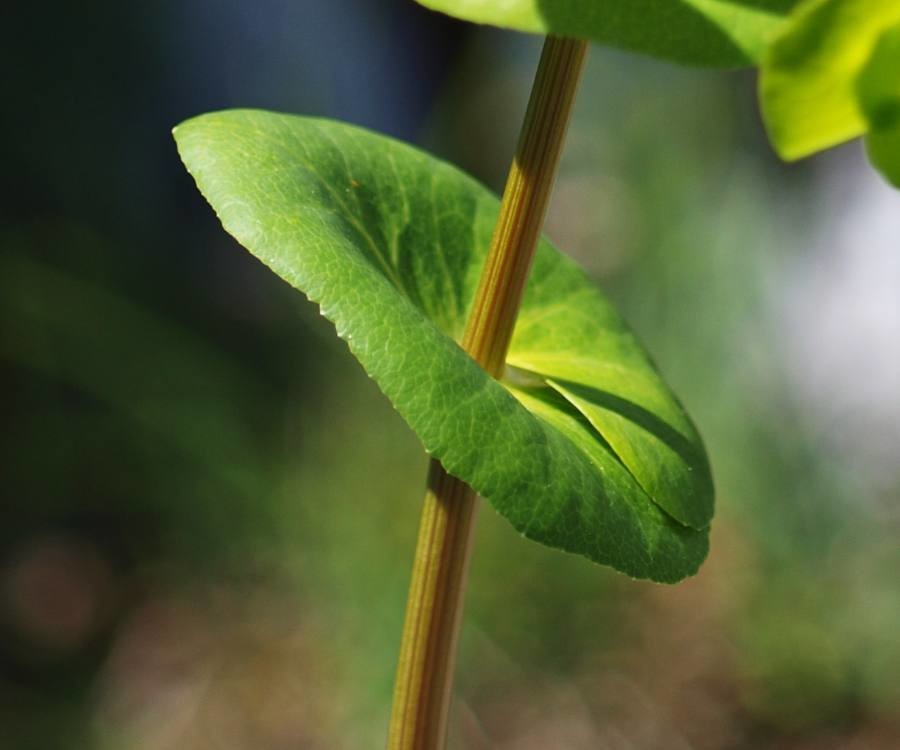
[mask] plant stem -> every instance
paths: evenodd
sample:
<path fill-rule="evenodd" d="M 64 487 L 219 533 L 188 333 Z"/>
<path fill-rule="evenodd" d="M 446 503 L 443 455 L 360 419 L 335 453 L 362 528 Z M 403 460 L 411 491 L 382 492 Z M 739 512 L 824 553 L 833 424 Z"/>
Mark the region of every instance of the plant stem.
<path fill-rule="evenodd" d="M 429 467 L 428 484 L 420 524 L 397 673 L 388 743 L 389 750 L 435 750 L 443 746 L 462 603 L 478 498 L 469 486 L 448 474 L 436 460 L 432 460 Z"/>
<path fill-rule="evenodd" d="M 400 653 L 388 741 L 388 750 L 438 750 L 444 746 L 457 639 L 478 499 L 472 488 L 448 474 L 434 458 L 430 468 L 413 570 Z M 499 217 L 463 338 L 462 347 L 495 379 L 501 376 L 514 325 L 542 227 L 586 53 L 586 42 L 549 36 L 545 41 L 516 153 L 505 188 Z"/>
<path fill-rule="evenodd" d="M 501 209 L 463 340 L 463 347 L 493 378 L 501 376 L 520 303 L 545 217 L 576 92 L 587 49 L 586 42 L 550 36 L 546 40 L 536 75 L 517 150 L 505 187 Z"/>

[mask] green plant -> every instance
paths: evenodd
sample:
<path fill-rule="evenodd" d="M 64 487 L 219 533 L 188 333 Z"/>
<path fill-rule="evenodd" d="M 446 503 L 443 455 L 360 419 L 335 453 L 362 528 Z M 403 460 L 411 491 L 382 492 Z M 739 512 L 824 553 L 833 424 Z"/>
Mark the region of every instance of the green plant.
<path fill-rule="evenodd" d="M 471 20 L 548 34 L 502 204 L 460 171 L 402 143 L 341 123 L 248 110 L 205 114 L 175 128 L 181 156 L 228 233 L 315 303 L 419 437 L 432 458 L 401 652 L 389 746 L 397 748 L 441 746 L 477 492 L 527 537 L 615 568 L 633 577 L 672 583 L 696 572 L 706 555 L 714 494 L 708 461 L 697 431 L 627 327 L 582 272 L 539 235 L 584 57 L 587 38 L 687 64 L 734 68 L 764 60 L 761 95 L 775 143 L 793 143 L 789 125 L 806 119 L 799 107 L 781 106 L 802 83 L 810 44 L 791 54 L 791 38 L 825 7 L 852 5 L 847 0 L 814 0 L 794 9 L 795 0 L 691 0 L 675 5 L 665 0 L 599 3 L 586 0 L 520 0 L 516 2 L 429 0 L 422 4 Z M 894 163 L 891 66 L 897 47 L 889 1 L 868 0 L 883 10 L 877 48 L 866 30 L 871 60 L 859 64 L 859 109 L 870 113 L 870 131 L 873 159 L 889 176 Z M 788 157 L 800 156 L 860 131 L 856 124 L 781 150 Z M 828 39 L 835 27 L 816 20 L 804 38 Z"/>
<path fill-rule="evenodd" d="M 871 161 L 893 185 L 900 187 L 900 4 L 893 0 L 808 0 L 800 4 L 764 54 L 761 67 L 760 96 L 763 114 L 772 141 L 781 156 L 787 159 L 799 158 L 863 134 Z"/>

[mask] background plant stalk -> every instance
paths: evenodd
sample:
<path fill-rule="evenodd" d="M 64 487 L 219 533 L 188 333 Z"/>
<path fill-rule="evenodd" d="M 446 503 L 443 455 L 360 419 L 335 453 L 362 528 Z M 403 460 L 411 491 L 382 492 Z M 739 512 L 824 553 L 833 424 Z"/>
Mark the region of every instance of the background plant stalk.
<path fill-rule="evenodd" d="M 463 348 L 495 379 L 501 376 L 518 311 L 544 220 L 587 50 L 586 42 L 550 36 L 545 41 L 515 156 L 504 191 L 500 213 L 462 342 Z M 446 473 L 438 461 L 432 459 L 421 520 L 398 665 L 388 743 L 389 750 L 434 750 L 444 746 L 457 640 L 478 497 L 466 484 Z"/>

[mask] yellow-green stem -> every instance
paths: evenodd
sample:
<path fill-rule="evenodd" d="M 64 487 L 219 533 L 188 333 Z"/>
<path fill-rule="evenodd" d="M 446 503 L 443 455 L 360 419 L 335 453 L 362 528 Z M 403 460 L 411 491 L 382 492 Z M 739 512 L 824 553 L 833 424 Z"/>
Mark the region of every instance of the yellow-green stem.
<path fill-rule="evenodd" d="M 449 475 L 436 460 L 432 459 L 417 544 L 400 653 L 388 741 L 388 750 L 438 750 L 444 746 L 453 670 L 472 535 L 479 498 L 464 482 Z M 544 219 L 587 48 L 585 42 L 548 36 L 543 49 L 517 149 L 504 192 L 500 213 L 462 342 L 466 351 L 493 377 L 500 378 L 523 293 Z"/>

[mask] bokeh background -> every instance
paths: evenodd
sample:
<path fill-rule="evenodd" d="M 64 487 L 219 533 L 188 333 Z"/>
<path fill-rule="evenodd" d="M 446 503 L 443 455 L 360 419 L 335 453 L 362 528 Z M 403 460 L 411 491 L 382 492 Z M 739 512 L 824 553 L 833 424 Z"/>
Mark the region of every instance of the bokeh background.
<path fill-rule="evenodd" d="M 426 460 L 419 444 L 311 305 L 226 237 L 179 163 L 169 129 L 183 118 L 212 109 L 253 106 L 346 119 L 417 143 L 466 168 L 495 189 L 501 188 L 540 47 L 538 39 L 468 26 L 430 14 L 407 0 L 192 0 L 136 3 L 18 3 L 2 11 L 0 302 L 2 504 L 0 508 L 0 747 L 14 750 L 262 750 L 381 747 L 383 743 Z M 641 583 L 523 540 L 486 506 L 479 521 L 451 726 L 451 749 L 883 750 L 900 746 L 900 510 L 900 196 L 868 169 L 858 143 L 787 168 L 767 148 L 755 103 L 753 74 L 689 70 L 595 47 L 590 58 L 548 224 L 549 236 L 583 263 L 620 307 L 697 420 L 711 453 L 719 495 L 710 557 L 699 576 L 673 588 Z"/>

